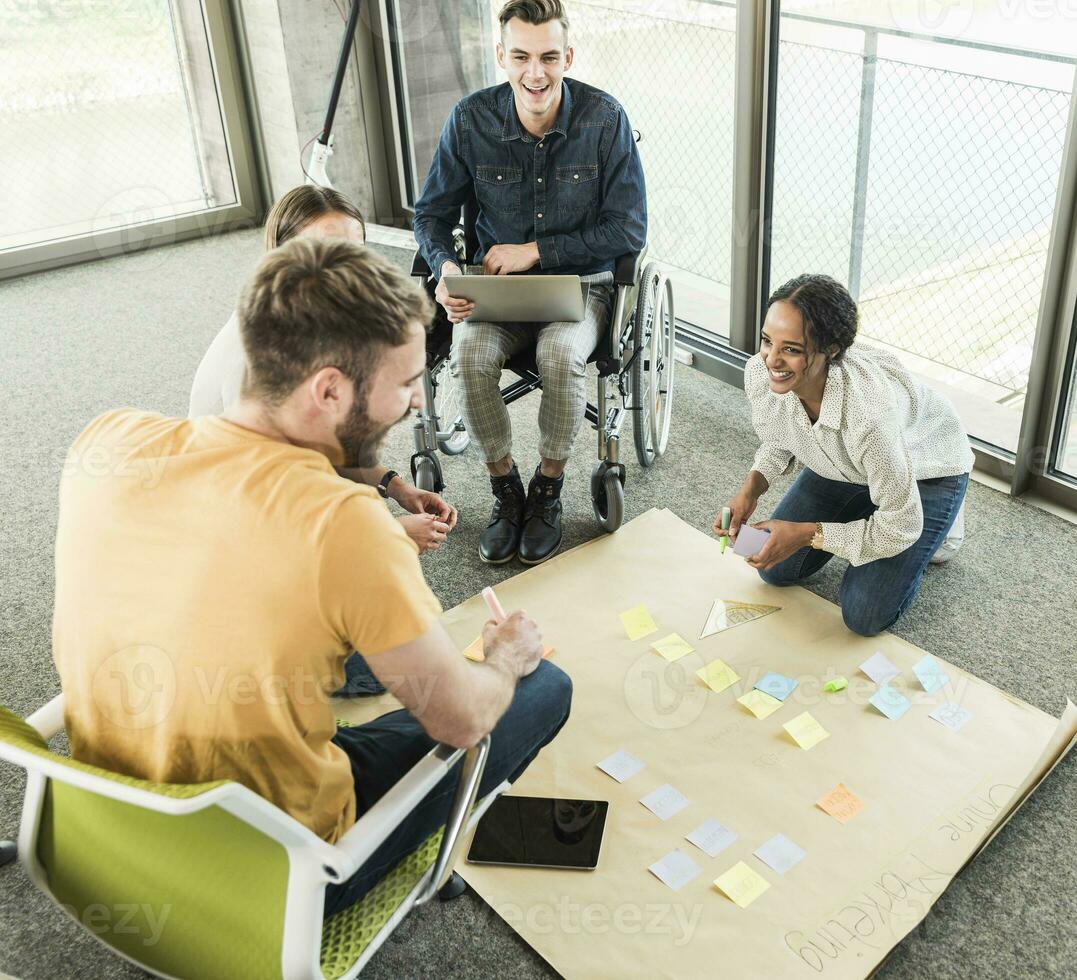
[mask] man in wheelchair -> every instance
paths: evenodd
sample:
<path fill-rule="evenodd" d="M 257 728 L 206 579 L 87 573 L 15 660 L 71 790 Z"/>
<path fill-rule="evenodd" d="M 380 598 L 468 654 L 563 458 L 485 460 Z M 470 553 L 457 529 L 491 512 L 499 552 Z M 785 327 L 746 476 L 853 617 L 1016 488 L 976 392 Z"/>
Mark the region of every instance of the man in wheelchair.
<path fill-rule="evenodd" d="M 490 520 L 479 541 L 480 558 L 489 563 L 505 563 L 517 555 L 524 564 L 540 564 L 556 552 L 561 540 L 561 493 L 565 465 L 585 414 L 586 362 L 605 333 L 610 314 L 615 259 L 643 248 L 646 236 L 646 204 L 643 172 L 632 130 L 622 108 L 609 94 L 565 76 L 573 61 L 573 50 L 568 44 L 568 20 L 560 0 L 511 0 L 500 11 L 501 37 L 496 56 L 509 81 L 461 99 L 446 122 L 415 213 L 414 230 L 421 255 L 438 281 L 435 297 L 454 326 L 451 370 L 458 383 L 464 422 L 484 454 L 495 500 Z M 465 200 L 477 198 L 476 232 L 479 248 L 473 260 L 486 274 L 503 275 L 524 271 L 580 275 L 588 290 L 583 321 L 497 324 L 470 320 L 474 304 L 448 294 L 443 277 L 459 272 L 452 236 Z M 541 459 L 526 493 L 512 453 L 510 419 L 498 385 L 505 361 L 533 343 L 543 391 L 539 417 Z"/>

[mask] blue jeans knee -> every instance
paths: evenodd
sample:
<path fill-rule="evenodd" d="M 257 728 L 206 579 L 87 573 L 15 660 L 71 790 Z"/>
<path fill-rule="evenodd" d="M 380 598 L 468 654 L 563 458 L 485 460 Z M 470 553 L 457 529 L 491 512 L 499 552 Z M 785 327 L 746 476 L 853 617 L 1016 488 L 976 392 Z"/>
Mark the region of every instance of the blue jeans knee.
<path fill-rule="evenodd" d="M 858 597 L 842 596 L 842 614 L 845 625 L 850 631 L 869 638 L 885 631 L 896 622 L 900 615 L 900 611 L 864 601 Z"/>
<path fill-rule="evenodd" d="M 521 684 L 528 688 L 528 701 L 538 700 L 543 702 L 545 709 L 551 716 L 566 717 L 570 710 L 573 690 L 572 679 L 561 668 L 547 660 L 543 660 L 532 674 L 522 680 Z"/>
<path fill-rule="evenodd" d="M 763 582 L 769 585 L 781 587 L 787 587 L 796 584 L 798 580 L 782 570 L 782 563 L 770 569 L 765 570 L 761 569 L 757 571 Z"/>

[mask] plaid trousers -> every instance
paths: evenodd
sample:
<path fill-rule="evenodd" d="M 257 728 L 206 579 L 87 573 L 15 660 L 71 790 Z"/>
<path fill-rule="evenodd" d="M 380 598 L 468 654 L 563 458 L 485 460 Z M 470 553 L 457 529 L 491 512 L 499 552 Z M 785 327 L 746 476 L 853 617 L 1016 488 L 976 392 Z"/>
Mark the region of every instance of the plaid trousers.
<path fill-rule="evenodd" d="M 454 327 L 450 369 L 457 384 L 463 417 L 472 438 L 481 448 L 487 463 L 499 460 L 511 454 L 511 422 L 499 388 L 505 361 L 534 342 L 536 346 L 536 362 L 543 385 L 539 415 L 540 454 L 544 459 L 567 460 L 584 416 L 586 401 L 586 364 L 606 329 L 612 304 L 614 290 L 612 273 L 607 272 L 581 278 L 587 287 L 584 318 L 578 322 L 558 321 L 547 323 L 495 323 L 465 320 Z"/>

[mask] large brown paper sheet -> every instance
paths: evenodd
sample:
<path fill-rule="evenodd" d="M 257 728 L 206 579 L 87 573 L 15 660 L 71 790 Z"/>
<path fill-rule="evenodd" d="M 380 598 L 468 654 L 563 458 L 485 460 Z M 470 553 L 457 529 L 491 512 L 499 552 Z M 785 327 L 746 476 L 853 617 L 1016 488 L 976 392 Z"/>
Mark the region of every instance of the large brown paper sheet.
<path fill-rule="evenodd" d="M 573 677 L 574 695 L 571 720 L 512 789 L 514 794 L 609 800 L 610 806 L 599 867 L 593 873 L 459 865 L 468 883 L 564 977 L 865 977 L 926 914 L 943 890 L 1074 742 L 1077 710 L 1070 704 L 1061 722 L 940 660 L 951 684 L 934 695 L 923 692 L 910 669 L 925 652 L 892 635 L 861 639 L 844 628 L 839 608 L 801 588 L 768 588 L 740 558 L 666 511 L 650 511 L 610 536 L 599 538 L 501 584 L 497 591 L 506 609 L 522 607 L 540 623 L 558 665 Z M 866 702 L 877 687 L 856 668 L 878 649 L 903 671 L 895 685 L 914 703 L 901 720 L 890 721 Z M 769 670 L 801 682 L 779 711 L 759 721 L 734 701 Z M 697 639 L 715 598 L 780 605 L 782 611 L 705 639 Z M 746 909 L 739 908 L 711 883 L 740 860 L 763 876 L 771 887 Z M 479 596 L 445 613 L 444 624 L 461 649 L 474 639 L 489 614 Z M 676 847 L 704 870 L 675 894 L 646 869 Z M 808 856 L 781 877 L 751 852 L 779 832 L 794 840 Z M 728 849 L 711 859 L 683 837 L 713 816 L 740 835 Z M 663 823 L 637 800 L 667 782 L 689 798 L 688 807 Z M 841 782 L 865 803 L 863 811 L 843 825 L 814 805 Z M 831 735 L 807 752 L 793 743 L 781 726 L 807 709 Z M 620 748 L 639 756 L 647 767 L 621 785 L 594 766 Z M 719 695 L 705 688 L 694 671 L 720 656 L 743 678 Z M 617 616 L 642 602 L 660 628 L 651 637 L 629 642 Z M 696 651 L 671 664 L 650 650 L 650 643 L 674 631 L 690 641 Z M 972 712 L 967 726 L 955 733 L 927 716 L 946 697 Z M 822 693 L 822 683 L 836 674 L 849 678 L 849 688 L 836 694 Z"/>

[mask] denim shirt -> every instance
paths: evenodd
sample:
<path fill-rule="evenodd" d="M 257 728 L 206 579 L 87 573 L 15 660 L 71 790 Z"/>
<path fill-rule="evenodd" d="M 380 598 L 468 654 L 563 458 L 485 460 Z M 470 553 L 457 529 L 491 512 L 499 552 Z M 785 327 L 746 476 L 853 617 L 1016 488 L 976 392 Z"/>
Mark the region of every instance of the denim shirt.
<path fill-rule="evenodd" d="M 416 204 L 413 228 L 421 253 L 436 278 L 444 261 L 458 261 L 452 247 L 452 231 L 459 221 L 461 207 L 473 191 L 479 206 L 476 224 L 479 252 L 468 260 L 478 265 L 491 245 L 537 243 L 540 260 L 537 272 L 584 275 L 613 270 L 618 256 L 641 250 L 646 240 L 646 205 L 644 177 L 635 139 L 624 110 L 612 97 L 585 83 L 566 78 L 562 82 L 562 99 L 556 122 L 540 140 L 522 127 L 517 115 L 512 88 L 507 82 L 472 94 L 456 104 L 445 125 L 421 195 Z"/>

